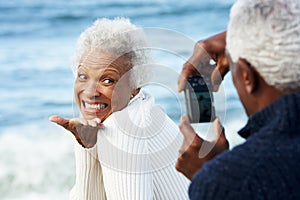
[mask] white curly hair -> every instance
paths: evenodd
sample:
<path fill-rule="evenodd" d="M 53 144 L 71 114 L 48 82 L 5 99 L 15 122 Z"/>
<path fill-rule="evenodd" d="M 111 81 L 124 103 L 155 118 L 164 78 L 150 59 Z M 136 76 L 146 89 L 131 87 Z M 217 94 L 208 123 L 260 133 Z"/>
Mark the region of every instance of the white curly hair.
<path fill-rule="evenodd" d="M 100 50 L 112 52 L 118 56 L 126 56 L 130 58 L 133 70 L 131 70 L 130 78 L 131 86 L 137 88 L 141 85 L 148 73 L 145 71 L 145 67 L 140 67 L 148 61 L 148 57 L 145 49 L 146 43 L 145 36 L 142 29 L 138 28 L 133 24 L 132 24 L 128 18 L 119 18 L 111 19 L 103 18 L 95 20 L 92 26 L 88 27 L 79 37 L 77 43 L 77 47 L 75 52 L 75 56 L 73 62 L 73 73 L 76 74 L 79 63 L 84 53 L 90 50 Z"/>
<path fill-rule="evenodd" d="M 232 58 L 233 62 L 237 62 L 239 58 L 244 58 L 255 68 L 268 84 L 273 86 L 284 92 L 288 92 L 299 91 L 300 87 L 300 14 L 300 0 L 239 0 L 232 6 L 227 32 L 227 50 Z"/>

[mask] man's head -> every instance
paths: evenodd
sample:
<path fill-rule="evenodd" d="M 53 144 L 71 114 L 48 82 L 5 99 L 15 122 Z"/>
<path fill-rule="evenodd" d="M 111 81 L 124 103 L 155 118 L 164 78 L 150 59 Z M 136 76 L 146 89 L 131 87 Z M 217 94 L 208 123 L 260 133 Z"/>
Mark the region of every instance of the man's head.
<path fill-rule="evenodd" d="M 300 17 L 300 4 L 299 0 L 239 0 L 232 6 L 227 33 L 227 49 L 232 61 L 231 69 L 235 85 L 248 114 L 251 115 L 277 98 L 282 94 L 300 90 Z M 259 102 L 262 98 L 267 99 L 263 104 Z M 252 104 L 261 104 L 256 106 Z"/>

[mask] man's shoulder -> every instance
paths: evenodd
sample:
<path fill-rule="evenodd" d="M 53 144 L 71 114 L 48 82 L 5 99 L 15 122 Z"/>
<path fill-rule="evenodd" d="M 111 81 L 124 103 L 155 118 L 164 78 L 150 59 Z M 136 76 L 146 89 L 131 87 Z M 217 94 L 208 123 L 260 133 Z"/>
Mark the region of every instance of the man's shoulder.
<path fill-rule="evenodd" d="M 297 194 L 297 187 L 300 187 L 300 183 L 297 179 L 300 175 L 299 169 L 297 169 L 300 164 L 300 154 L 299 147 L 293 149 L 291 148 L 286 148 L 282 149 L 275 146 L 259 144 L 262 141 L 250 140 L 232 149 L 221 154 L 214 159 L 204 165 L 202 169 L 194 176 L 189 191 L 190 195 L 202 199 L 216 199 L 225 195 L 232 195 L 232 199 L 238 199 L 243 192 L 243 198 L 248 199 L 262 195 L 276 197 L 278 192 L 282 191 L 281 195 L 285 198 L 288 190 Z M 280 184 L 275 185 L 273 184 L 280 181 Z M 286 187 L 283 189 L 279 189 L 282 187 Z M 284 146 L 285 141 L 282 141 Z"/>
<path fill-rule="evenodd" d="M 199 179 L 207 181 L 211 180 L 213 182 L 222 182 L 227 183 L 236 177 L 240 176 L 244 176 L 249 170 L 249 166 L 253 167 L 255 160 L 249 156 L 248 148 L 248 144 L 242 144 L 217 156 L 217 157 L 203 165 L 202 169 L 198 172 L 194 179 Z"/>
<path fill-rule="evenodd" d="M 232 149 L 225 152 L 219 155 L 214 159 L 208 162 L 203 166 L 202 173 L 212 177 L 216 176 L 217 179 L 220 179 L 217 176 L 226 177 L 226 181 L 235 176 L 241 176 L 245 177 L 250 173 L 258 173 L 265 168 L 274 168 L 278 169 L 286 167 L 292 169 L 300 165 L 300 137 L 294 138 L 289 138 L 285 139 L 286 137 L 281 139 L 277 138 L 273 140 L 267 139 L 250 139 Z"/>
<path fill-rule="evenodd" d="M 238 187 L 241 180 L 240 177 L 244 176 L 248 170 L 248 166 L 252 164 L 247 160 L 243 160 L 247 154 L 246 150 L 244 145 L 240 145 L 232 150 L 224 152 L 212 160 L 203 165 L 202 169 L 193 177 L 191 185 L 189 189 L 189 193 L 193 195 L 203 195 L 208 198 L 214 196 L 214 194 L 210 194 L 210 192 L 216 190 L 220 191 L 225 189 L 229 191 L 234 191 L 233 188 Z"/>

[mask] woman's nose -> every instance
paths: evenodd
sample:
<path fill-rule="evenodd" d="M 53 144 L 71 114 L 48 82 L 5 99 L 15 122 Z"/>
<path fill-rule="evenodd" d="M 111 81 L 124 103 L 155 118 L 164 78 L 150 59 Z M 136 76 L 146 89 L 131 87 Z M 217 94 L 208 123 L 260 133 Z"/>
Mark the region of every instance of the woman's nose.
<path fill-rule="evenodd" d="M 101 94 L 98 89 L 99 87 L 99 83 L 97 82 L 98 83 L 94 82 L 91 82 L 85 86 L 87 87 L 85 88 L 83 93 L 89 97 L 90 98 L 92 98 L 100 96 Z"/>

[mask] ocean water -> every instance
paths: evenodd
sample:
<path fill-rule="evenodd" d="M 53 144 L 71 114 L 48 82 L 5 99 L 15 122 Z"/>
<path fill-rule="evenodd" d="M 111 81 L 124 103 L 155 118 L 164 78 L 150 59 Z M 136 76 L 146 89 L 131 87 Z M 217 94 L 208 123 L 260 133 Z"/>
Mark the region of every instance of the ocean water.
<path fill-rule="evenodd" d="M 183 94 L 176 94 L 177 77 L 185 58 L 191 55 L 193 42 L 226 29 L 230 8 L 235 0 L 188 0 L 184 1 L 166 0 L 147 1 L 121 0 L 88 1 L 82 0 L 67 1 L 39 0 L 12 0 L 0 2 L 0 122 L 0 199 L 6 200 L 11 199 L 33 200 L 38 199 L 67 199 L 69 191 L 75 181 L 75 174 L 72 136 L 61 128 L 49 122 L 48 117 L 55 114 L 69 118 L 74 116 L 73 101 L 73 76 L 71 68 L 71 60 L 77 37 L 87 27 L 97 18 L 129 17 L 133 23 L 140 27 L 153 27 L 149 30 L 162 30 L 156 32 L 153 39 L 159 44 L 167 44 L 166 49 L 153 48 L 153 59 L 156 64 L 163 66 L 162 73 L 157 73 L 157 80 L 163 80 L 162 83 L 149 85 L 145 88 L 155 96 L 156 100 L 177 124 L 181 115 L 185 112 Z M 229 74 L 222 83 L 223 89 L 222 98 L 216 98 L 218 111 L 222 114 L 222 119 L 231 147 L 243 141 L 235 134 L 246 122 L 246 117 L 233 86 Z M 184 40 L 169 40 L 172 34 L 165 33 L 173 33 Z"/>

